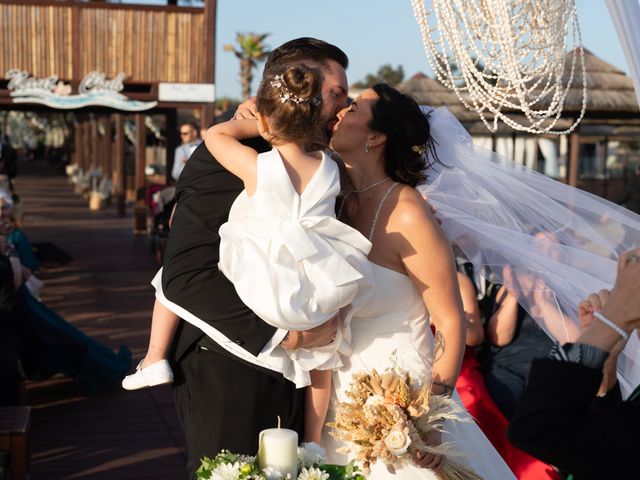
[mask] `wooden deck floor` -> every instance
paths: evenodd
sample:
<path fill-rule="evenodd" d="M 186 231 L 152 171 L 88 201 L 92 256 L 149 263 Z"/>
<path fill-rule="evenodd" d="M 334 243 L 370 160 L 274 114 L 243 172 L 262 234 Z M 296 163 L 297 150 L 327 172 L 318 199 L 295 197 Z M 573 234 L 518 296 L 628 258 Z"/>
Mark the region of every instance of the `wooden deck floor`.
<path fill-rule="evenodd" d="M 145 351 L 154 292 L 149 283 L 157 267 L 149 250 L 146 238 L 132 236 L 132 217 L 117 218 L 114 208 L 92 213 L 83 199 L 76 195 L 64 176 L 32 174 L 18 177 L 17 190 L 24 201 L 25 231 L 32 242 L 51 241 L 72 255 L 75 260 L 66 266 L 42 271 L 39 276 L 45 283 L 43 301 L 84 332 L 114 349 L 124 343 L 134 352 L 134 366 Z M 27 392 L 27 404 L 32 405 L 32 479 L 184 479 L 185 460 L 184 443 L 169 388 L 159 387 L 133 392 L 118 389 L 92 397 L 84 396 L 75 381 L 58 376 L 43 382 L 29 382 Z"/>

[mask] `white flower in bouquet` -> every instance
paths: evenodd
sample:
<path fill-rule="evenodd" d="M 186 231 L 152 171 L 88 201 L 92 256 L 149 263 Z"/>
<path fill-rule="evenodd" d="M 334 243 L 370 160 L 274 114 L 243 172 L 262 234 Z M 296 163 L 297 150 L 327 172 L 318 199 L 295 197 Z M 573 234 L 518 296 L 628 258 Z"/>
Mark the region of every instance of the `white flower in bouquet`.
<path fill-rule="evenodd" d="M 298 454 L 299 468 L 306 468 L 318 465 L 324 463 L 326 458 L 326 450 L 315 442 L 310 442 L 308 443 L 303 443 L 298 449 Z"/>
<path fill-rule="evenodd" d="M 298 480 L 327 480 L 331 477 L 328 473 L 316 468 L 313 467 L 309 468 L 303 468 L 298 476 Z"/>
<path fill-rule="evenodd" d="M 240 474 L 240 469 L 242 466 L 242 464 L 238 462 L 232 463 L 234 464 L 223 463 L 217 466 L 209 478 L 209 480 L 237 480 Z"/>
<path fill-rule="evenodd" d="M 411 443 L 411 439 L 407 428 L 403 428 L 397 426 L 392 430 L 391 430 L 385 438 L 384 442 L 388 449 L 390 453 L 396 456 L 400 456 L 406 453 Z"/>
<path fill-rule="evenodd" d="M 277 468 L 273 467 L 265 467 L 262 469 L 262 473 L 266 479 L 267 480 L 281 480 L 286 477 L 285 476 L 284 472 L 281 470 Z"/>

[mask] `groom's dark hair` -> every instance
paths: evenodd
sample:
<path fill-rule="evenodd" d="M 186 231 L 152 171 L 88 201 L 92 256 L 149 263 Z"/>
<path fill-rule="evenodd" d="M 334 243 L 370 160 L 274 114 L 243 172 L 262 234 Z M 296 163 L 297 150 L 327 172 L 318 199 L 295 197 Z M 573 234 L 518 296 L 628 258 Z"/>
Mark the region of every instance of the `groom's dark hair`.
<path fill-rule="evenodd" d="M 349 62 L 346 54 L 339 48 L 325 41 L 309 37 L 302 37 L 286 42 L 269 53 L 265 65 L 265 72 L 272 68 L 295 63 L 299 63 L 304 60 L 310 60 L 321 64 L 325 64 L 327 60 L 332 60 L 338 63 L 346 70 Z"/>

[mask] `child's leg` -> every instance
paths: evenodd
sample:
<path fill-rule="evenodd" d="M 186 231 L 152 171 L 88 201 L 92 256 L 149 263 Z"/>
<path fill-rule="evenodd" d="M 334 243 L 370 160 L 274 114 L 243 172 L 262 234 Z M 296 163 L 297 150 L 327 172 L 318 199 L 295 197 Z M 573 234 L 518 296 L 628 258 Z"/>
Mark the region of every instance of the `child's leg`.
<path fill-rule="evenodd" d="M 321 434 L 329 404 L 331 394 L 332 380 L 332 370 L 314 370 L 310 372 L 312 385 L 307 388 L 305 403 L 305 426 L 304 441 L 320 443 Z"/>
<path fill-rule="evenodd" d="M 141 367 L 144 368 L 158 361 L 166 358 L 175 333 L 180 320 L 178 316 L 164 306 L 156 299 L 154 305 L 149 344 L 147 353 Z"/>

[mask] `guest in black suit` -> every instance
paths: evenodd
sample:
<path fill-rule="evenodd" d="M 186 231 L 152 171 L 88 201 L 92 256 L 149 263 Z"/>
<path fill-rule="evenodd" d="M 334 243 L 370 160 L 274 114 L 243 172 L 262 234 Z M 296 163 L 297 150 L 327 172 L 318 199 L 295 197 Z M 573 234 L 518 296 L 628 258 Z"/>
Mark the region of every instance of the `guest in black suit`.
<path fill-rule="evenodd" d="M 208 323 L 243 350 L 243 359 L 229 352 L 229 348 L 204 335 L 202 331 L 187 322 L 181 322 L 176 333 L 171 358 L 175 376 L 173 390 L 178 412 L 185 434 L 188 453 L 188 470 L 192 476 L 201 457 L 214 455 L 223 448 L 239 453 L 256 454 L 259 431 L 276 425 L 278 415 L 284 427 L 295 429 L 302 435 L 304 418 L 304 394 L 279 373 L 261 365 L 257 357 L 280 344 L 286 348 L 320 346 L 329 343 L 335 334 L 337 321 L 329 322 L 312 331 L 291 334 L 277 330 L 261 320 L 240 301 L 233 286 L 218 269 L 220 239 L 218 229 L 227 219 L 231 205 L 243 188 L 242 182 L 222 167 L 201 143 L 189 159 L 178 181 L 176 192 L 177 203 L 168 240 L 162 276 L 161 294 L 168 300 Z M 319 67 L 323 73 L 323 117 L 329 133 L 335 123 L 337 112 L 346 106 L 348 88 L 345 71 L 348 64 L 347 56 L 337 47 L 316 39 L 301 38 L 286 43 L 272 52 L 267 59 L 265 70 L 277 65 L 301 63 Z M 260 152 L 265 151 L 270 147 L 259 138 L 247 143 Z"/>
<path fill-rule="evenodd" d="M 593 295 L 580 305 L 581 323 L 586 326 L 575 343 L 553 348 L 549 358 L 534 360 L 529 377 L 529 383 L 509 427 L 509 437 L 515 445 L 540 459 L 574 475 L 575 480 L 613 478 L 637 478 L 640 469 L 640 385 L 626 400 L 622 400 L 615 374 L 617 354 L 623 349 L 629 336 L 640 326 L 640 248 L 621 255 L 619 262 L 618 276 L 613 292 L 602 291 Z"/>

